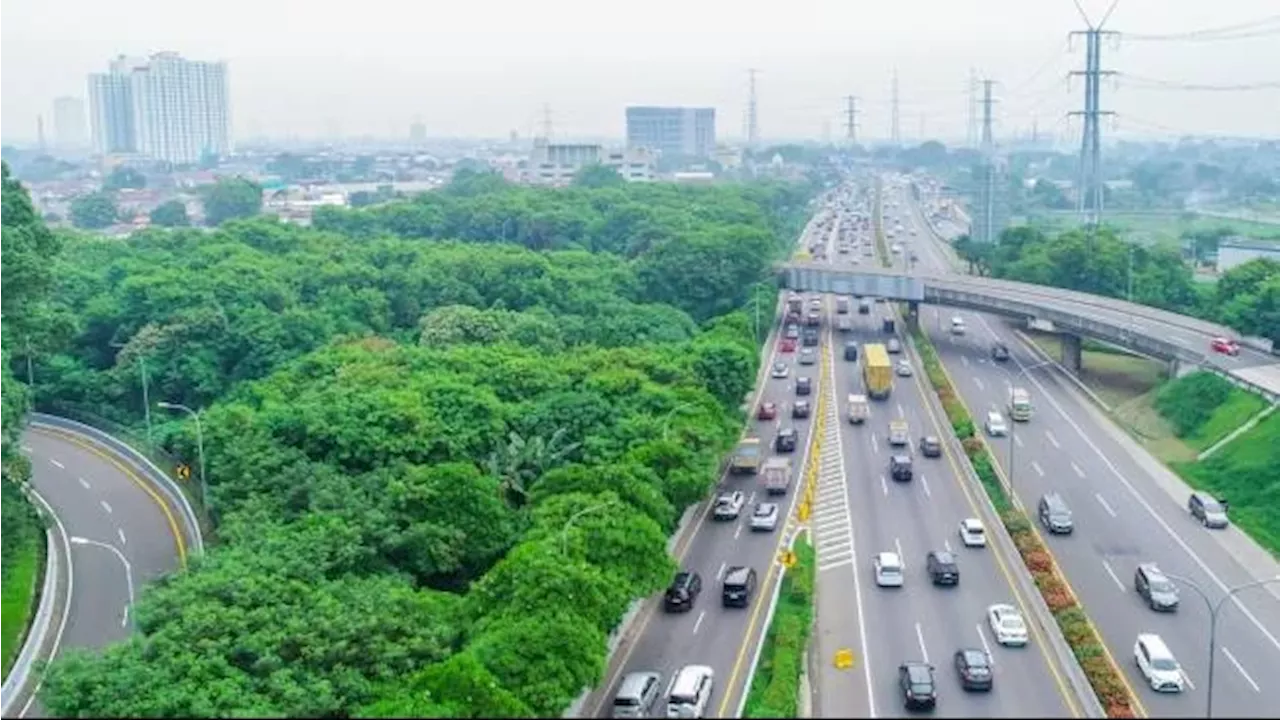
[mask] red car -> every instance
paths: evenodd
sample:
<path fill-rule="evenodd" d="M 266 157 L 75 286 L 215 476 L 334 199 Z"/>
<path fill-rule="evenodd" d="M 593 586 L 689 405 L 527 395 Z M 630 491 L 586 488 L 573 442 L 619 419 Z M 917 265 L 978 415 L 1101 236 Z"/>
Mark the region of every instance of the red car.
<path fill-rule="evenodd" d="M 796 338 L 783 338 L 780 342 L 779 349 L 781 352 L 788 353 L 795 352 L 796 348 Z"/>
<path fill-rule="evenodd" d="M 1216 337 L 1211 342 L 1211 348 L 1217 352 L 1232 356 L 1238 355 L 1240 351 L 1239 345 L 1233 340 L 1221 337 Z"/>
<path fill-rule="evenodd" d="M 757 413 L 757 419 L 762 420 L 771 420 L 776 419 L 778 410 L 776 404 L 772 402 L 763 402 L 759 407 Z"/>

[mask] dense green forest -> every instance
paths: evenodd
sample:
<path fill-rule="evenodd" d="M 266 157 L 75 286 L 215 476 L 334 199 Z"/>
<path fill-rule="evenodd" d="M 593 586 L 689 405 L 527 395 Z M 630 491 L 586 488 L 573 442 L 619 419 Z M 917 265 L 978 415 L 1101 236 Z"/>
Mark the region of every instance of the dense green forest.
<path fill-rule="evenodd" d="M 708 490 L 743 421 L 741 404 L 758 367 L 758 343 L 777 297 L 766 270 L 794 238 L 814 185 L 750 184 L 691 188 L 657 184 L 551 190 L 510 187 L 491 175 L 462 172 L 448 188 L 411 201 L 318 214 L 310 230 L 261 218 L 230 220 L 215 230 L 154 230 L 120 241 L 72 234 L 53 269 L 58 302 L 32 351 L 38 407 L 99 416 L 137 427 L 142 417 L 140 366 L 147 369 L 150 398 L 201 408 L 218 543 L 189 569 L 146 590 L 135 611 L 137 631 L 129 641 L 97 654 L 71 653 L 55 663 L 45 683 L 44 702 L 58 716 L 556 716 L 604 671 L 607 637 L 633 601 L 663 587 L 674 568 L 664 543 L 685 507 Z M 174 453 L 194 458 L 192 426 L 168 417 L 155 430 Z"/>
<path fill-rule="evenodd" d="M 1031 227 L 1018 227 L 1004 231 L 997 245 L 978 244 L 963 236 L 954 244 L 958 253 L 969 262 L 972 269 L 983 274 L 1121 298 L 1127 297 L 1131 289 L 1133 301 L 1222 323 L 1243 334 L 1267 338 L 1280 345 L 1280 263 L 1258 259 L 1224 272 L 1215 285 L 1194 282 L 1191 269 L 1175 247 L 1131 245 L 1120 238 L 1110 229 L 1103 227 L 1091 236 L 1083 230 L 1073 230 L 1052 236 Z"/>

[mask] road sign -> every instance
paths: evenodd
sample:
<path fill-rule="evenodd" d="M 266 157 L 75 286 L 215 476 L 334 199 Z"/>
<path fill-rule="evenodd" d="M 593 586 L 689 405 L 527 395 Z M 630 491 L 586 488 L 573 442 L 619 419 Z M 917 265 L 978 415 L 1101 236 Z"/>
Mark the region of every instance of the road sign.
<path fill-rule="evenodd" d="M 843 670 L 852 668 L 854 664 L 854 656 L 852 650 L 847 648 L 843 648 L 836 651 L 834 658 L 834 664 L 837 669 Z"/>
<path fill-rule="evenodd" d="M 787 568 L 790 568 L 794 566 L 796 562 L 796 556 L 794 552 L 790 551 L 784 551 L 780 557 L 780 561 L 783 566 Z"/>
<path fill-rule="evenodd" d="M 191 475 L 191 471 L 190 467 L 185 464 L 179 464 L 177 467 L 177 474 L 179 478 L 184 480 L 189 479 Z"/>

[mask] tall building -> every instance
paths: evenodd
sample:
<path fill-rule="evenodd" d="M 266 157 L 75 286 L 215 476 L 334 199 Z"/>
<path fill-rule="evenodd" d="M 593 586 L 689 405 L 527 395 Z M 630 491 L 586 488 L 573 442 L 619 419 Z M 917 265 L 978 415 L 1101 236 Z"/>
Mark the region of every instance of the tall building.
<path fill-rule="evenodd" d="M 426 140 L 426 125 L 420 119 L 416 119 L 410 124 L 409 133 L 410 142 L 416 146 L 420 146 L 424 144 Z"/>
<path fill-rule="evenodd" d="M 634 106 L 626 108 L 627 144 L 629 148 L 643 148 L 661 153 L 665 156 L 709 157 L 715 150 L 715 108 L 704 108 Z"/>
<path fill-rule="evenodd" d="M 60 97 L 53 100 L 53 112 L 55 143 L 60 149 L 80 149 L 84 147 L 87 139 L 85 109 L 83 99 L 76 97 Z"/>
<path fill-rule="evenodd" d="M 196 164 L 205 154 L 224 155 L 231 151 L 226 63 L 189 61 L 172 52 L 156 53 L 145 60 L 121 56 L 112 62 L 109 72 L 90 75 L 89 84 L 94 147 L 100 153 L 138 153 L 158 160 L 179 164 Z"/>

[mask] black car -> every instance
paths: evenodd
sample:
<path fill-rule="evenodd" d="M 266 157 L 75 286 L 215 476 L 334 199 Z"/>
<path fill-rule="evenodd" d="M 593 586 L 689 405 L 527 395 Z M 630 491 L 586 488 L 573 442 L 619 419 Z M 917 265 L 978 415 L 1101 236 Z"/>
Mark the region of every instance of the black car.
<path fill-rule="evenodd" d="M 806 400 L 798 400 L 793 404 L 792 411 L 792 419 L 801 419 L 810 417 L 811 411 L 810 403 Z"/>
<path fill-rule="evenodd" d="M 960 649 L 954 653 L 954 664 L 962 686 L 966 690 L 979 690 L 988 691 L 992 689 L 993 683 L 993 673 L 989 657 L 983 650 L 975 649 Z"/>
<path fill-rule="evenodd" d="M 795 428 L 781 428 L 775 437 L 775 451 L 781 453 L 793 452 L 797 449 L 798 434 Z"/>
<path fill-rule="evenodd" d="M 675 577 L 672 583 L 665 592 L 664 601 L 664 609 L 669 612 L 686 612 L 692 609 L 702 588 L 701 576 L 697 572 L 689 571 L 680 571 Z"/>
<path fill-rule="evenodd" d="M 795 394 L 798 396 L 807 396 L 811 394 L 812 390 L 812 380 L 810 377 L 803 376 L 796 378 Z"/>
<path fill-rule="evenodd" d="M 927 555 L 926 562 L 927 570 L 933 583 L 937 585 L 958 585 L 960 577 L 959 570 L 954 556 L 951 552 L 943 551 L 930 551 Z"/>
<path fill-rule="evenodd" d="M 890 461 L 890 474 L 892 479 L 896 481 L 909 481 L 913 478 L 912 464 L 910 456 L 904 455 L 893 455 Z"/>
<path fill-rule="evenodd" d="M 921 438 L 919 444 L 922 456 L 933 458 L 942 456 L 942 445 L 940 439 L 936 436 L 929 435 Z"/>
<path fill-rule="evenodd" d="M 1009 360 L 1010 354 L 1007 346 L 1002 342 L 997 342 L 992 345 L 991 354 L 994 361 L 1003 362 Z"/>
<path fill-rule="evenodd" d="M 903 695 L 904 704 L 907 709 L 933 709 L 936 705 L 936 686 L 933 666 L 922 662 L 906 662 L 899 666 L 899 679 L 900 689 Z"/>
<path fill-rule="evenodd" d="M 726 607 L 748 607 L 751 598 L 755 591 L 757 583 L 757 574 L 753 568 L 742 566 L 735 566 L 727 569 L 722 588 L 722 604 Z"/>
<path fill-rule="evenodd" d="M 808 347 L 819 346 L 819 334 L 816 328 L 810 327 L 806 327 L 802 336 L 802 345 Z"/>
<path fill-rule="evenodd" d="M 856 342 L 851 341 L 845 343 L 843 354 L 844 360 L 849 361 L 857 361 L 858 357 L 858 347 Z"/>

